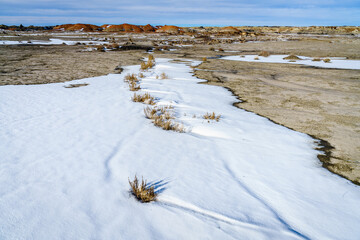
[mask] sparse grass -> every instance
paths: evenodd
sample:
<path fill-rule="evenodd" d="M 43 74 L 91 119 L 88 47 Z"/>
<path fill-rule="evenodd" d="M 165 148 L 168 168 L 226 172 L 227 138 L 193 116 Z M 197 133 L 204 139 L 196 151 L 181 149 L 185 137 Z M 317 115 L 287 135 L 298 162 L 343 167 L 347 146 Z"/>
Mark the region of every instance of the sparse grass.
<path fill-rule="evenodd" d="M 172 119 L 176 119 L 175 118 L 171 112 L 168 110 L 172 108 L 173 107 L 169 106 L 168 107 L 164 107 L 158 108 L 154 107 L 154 108 L 147 107 L 144 109 L 144 113 L 146 117 L 146 118 L 151 119 L 154 125 L 161 128 L 165 130 L 170 130 L 178 132 L 185 132 L 185 127 L 181 124 L 172 121 Z"/>
<path fill-rule="evenodd" d="M 270 53 L 266 51 L 261 51 L 263 52 L 259 52 L 261 53 L 257 56 L 261 56 L 266 57 L 270 56 Z"/>
<path fill-rule="evenodd" d="M 150 54 L 148 57 L 148 61 L 146 63 L 144 62 L 141 63 L 141 70 L 144 71 L 148 69 L 153 67 L 155 64 L 155 60 L 154 56 Z"/>
<path fill-rule="evenodd" d="M 140 85 L 138 84 L 134 81 L 130 81 L 129 83 L 129 87 L 130 91 L 137 91 L 141 89 Z"/>
<path fill-rule="evenodd" d="M 87 83 L 83 83 L 79 84 L 70 84 L 66 86 L 63 87 L 67 88 L 75 88 L 90 85 Z"/>
<path fill-rule="evenodd" d="M 140 184 L 138 179 L 136 175 L 133 181 L 130 181 L 130 179 L 128 179 L 131 189 L 130 190 L 132 194 L 136 197 L 136 199 L 143 203 L 147 203 L 152 201 L 156 201 L 156 198 L 158 194 L 156 193 L 155 192 L 154 186 L 148 186 L 147 181 L 142 178 L 141 184 Z"/>
<path fill-rule="evenodd" d="M 124 79 L 125 81 L 130 82 L 137 82 L 138 80 L 137 76 L 135 75 L 137 74 L 127 74 Z"/>
<path fill-rule="evenodd" d="M 221 116 L 222 115 L 216 115 L 214 111 L 213 113 L 207 113 L 204 115 L 203 116 L 204 119 L 210 120 L 214 120 L 218 122 L 220 120 Z"/>
<path fill-rule="evenodd" d="M 332 62 L 331 61 L 329 58 L 325 58 L 324 60 L 323 58 L 323 62 L 328 63 Z"/>
<path fill-rule="evenodd" d="M 132 101 L 137 102 L 141 102 L 146 104 L 153 105 L 155 104 L 154 100 L 156 99 L 149 94 L 150 93 L 146 93 L 142 95 L 134 93 L 134 96 L 132 97 Z"/>
<path fill-rule="evenodd" d="M 161 72 L 160 79 L 168 79 L 169 78 L 168 75 L 163 72 L 162 74 Z"/>

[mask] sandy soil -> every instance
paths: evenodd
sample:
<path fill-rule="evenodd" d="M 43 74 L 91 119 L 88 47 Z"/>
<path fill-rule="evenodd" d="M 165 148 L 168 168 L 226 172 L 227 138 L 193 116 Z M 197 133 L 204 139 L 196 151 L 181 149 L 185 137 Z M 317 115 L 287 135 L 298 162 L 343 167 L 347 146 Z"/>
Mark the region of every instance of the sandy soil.
<path fill-rule="evenodd" d="M 326 145 L 326 155 L 318 157 L 329 170 L 347 178 L 360 185 L 360 70 L 323 69 L 306 66 L 285 64 L 251 63 L 231 61 L 216 59 L 221 55 L 257 54 L 264 49 L 272 54 L 293 54 L 314 57 L 346 57 L 350 59 L 360 59 L 360 39 L 346 37 L 319 37 L 299 36 L 296 41 L 273 41 L 207 45 L 194 43 L 189 45 L 190 37 L 182 36 L 185 47 L 180 47 L 175 44 L 168 44 L 165 40 L 175 40 L 175 36 L 155 35 L 148 35 L 118 36 L 119 41 L 125 41 L 130 38 L 138 44 L 161 46 L 167 44 L 172 51 L 154 51 L 155 57 L 164 57 L 178 59 L 200 59 L 207 57 L 207 61 L 198 66 L 195 72 L 196 76 L 209 80 L 209 84 L 220 85 L 228 88 L 244 102 L 235 104 L 239 107 L 266 117 L 278 123 L 298 131 L 306 133 L 323 140 L 322 145 Z M 112 73 L 117 65 L 123 65 L 140 64 L 141 57 L 147 56 L 143 50 L 104 52 L 84 52 L 84 46 L 20 46 L 0 46 L 0 85 L 15 84 L 36 84 L 66 81 Z M 218 51 L 219 47 L 225 51 Z"/>

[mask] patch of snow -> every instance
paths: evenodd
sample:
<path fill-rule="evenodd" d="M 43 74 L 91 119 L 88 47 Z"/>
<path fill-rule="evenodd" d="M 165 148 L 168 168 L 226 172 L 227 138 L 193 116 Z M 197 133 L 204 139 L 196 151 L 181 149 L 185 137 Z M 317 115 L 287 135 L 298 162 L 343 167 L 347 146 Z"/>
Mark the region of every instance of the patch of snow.
<path fill-rule="evenodd" d="M 300 64 L 324 68 L 328 68 L 351 69 L 360 69 L 360 60 L 348 60 L 344 58 L 334 57 L 330 57 L 331 62 L 327 63 L 323 62 L 322 59 L 326 59 L 321 57 L 321 61 L 312 61 L 313 58 L 302 56 L 297 56 L 301 59 L 294 62 L 287 60 L 282 59 L 289 55 L 271 55 L 267 57 L 264 57 L 256 55 L 242 55 L 245 57 L 237 56 L 227 56 L 219 59 L 230 60 L 238 61 L 255 62 L 278 63 Z M 258 60 L 253 59 L 258 57 Z"/>
<path fill-rule="evenodd" d="M 227 89 L 197 83 L 206 81 L 194 77 L 190 67 L 200 62 L 174 62 L 169 59 L 157 59 L 155 67 L 144 73 L 140 93 L 148 92 L 155 97 L 160 104 L 172 104 L 178 122 L 182 122 L 189 129 L 187 133 L 168 132 L 156 127 L 144 116 L 143 109 L 147 105 L 131 102 L 132 95 L 123 79 L 129 73 L 139 73 L 140 66 L 125 67 L 124 73 L 84 79 L 70 82 L 41 85 L 0 86 L 0 239 L 275 239 L 357 239 L 360 234 L 360 187 L 322 168 L 317 156 L 314 140 L 308 136 L 285 128 L 255 114 L 236 108 L 232 104 L 236 99 Z M 135 174 L 148 180 L 160 193 L 158 201 L 146 204 L 138 203 L 129 193 L 128 178 L 133 178 Z M 201 116 L 212 111 L 221 115 L 220 122 L 204 120 Z M 87 87 L 73 88 L 64 88 L 64 84 L 89 83 Z M 164 80 L 156 79 L 164 71 L 170 78 Z"/>
<path fill-rule="evenodd" d="M 31 39 L 29 43 L 28 40 L 24 41 L 8 41 L 0 40 L 0 44 L 5 45 L 16 45 L 20 44 L 33 45 L 59 45 L 63 44 L 70 45 L 74 45 L 78 43 L 85 44 L 100 45 L 104 44 L 108 44 L 110 42 L 100 41 L 71 41 L 59 39 L 50 38 L 49 41 L 32 40 Z"/>

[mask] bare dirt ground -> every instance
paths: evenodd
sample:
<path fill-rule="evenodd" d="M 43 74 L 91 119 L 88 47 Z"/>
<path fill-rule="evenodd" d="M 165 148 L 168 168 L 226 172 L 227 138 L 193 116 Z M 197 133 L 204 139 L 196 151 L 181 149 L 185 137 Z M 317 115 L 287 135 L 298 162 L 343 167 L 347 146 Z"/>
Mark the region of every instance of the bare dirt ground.
<path fill-rule="evenodd" d="M 204 56 L 208 59 L 193 71 L 200 78 L 207 79 L 209 84 L 223 86 L 228 88 L 244 102 L 235 104 L 239 107 L 266 117 L 273 121 L 295 130 L 308 134 L 323 140 L 322 145 L 326 147 L 326 155 L 318 156 L 324 167 L 360 185 L 360 70 L 321 69 L 308 66 L 271 63 L 257 63 L 240 62 L 216 59 L 220 56 L 246 54 L 257 54 L 264 50 L 272 54 L 292 54 L 313 57 L 346 57 L 350 59 L 360 59 L 360 41 L 359 37 L 339 36 L 291 36 L 291 41 L 255 41 L 243 43 L 227 43 L 223 40 L 218 43 L 210 45 L 198 42 L 187 36 L 172 36 L 149 34 L 151 35 L 124 35 L 114 36 L 120 44 L 130 40 L 137 44 L 152 46 L 160 48 L 164 46 L 171 51 L 154 50 L 155 57 L 164 57 L 178 59 L 194 59 L 201 60 Z M 85 52 L 83 46 L 49 46 L 25 45 L 6 46 L 0 45 L 0 85 L 35 84 L 61 82 L 113 73 L 116 66 L 138 64 L 146 54 L 144 50 L 97 52 L 99 51 Z M 20 37 L 29 40 L 30 36 Z M 178 44 L 180 38 L 183 44 Z"/>

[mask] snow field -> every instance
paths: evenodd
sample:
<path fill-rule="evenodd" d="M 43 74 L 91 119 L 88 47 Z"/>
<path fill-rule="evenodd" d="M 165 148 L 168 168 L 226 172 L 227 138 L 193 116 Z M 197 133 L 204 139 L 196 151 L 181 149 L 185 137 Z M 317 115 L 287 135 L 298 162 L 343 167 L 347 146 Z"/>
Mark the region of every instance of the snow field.
<path fill-rule="evenodd" d="M 310 137 L 275 124 L 264 118 L 236 108 L 231 105 L 236 99 L 228 90 L 219 87 L 199 84 L 202 80 L 193 77 L 188 63 L 173 62 L 169 59 L 157 59 L 155 67 L 144 73 L 140 92 L 147 92 L 156 98 L 157 105 L 173 105 L 177 121 L 181 122 L 188 128 L 186 133 L 166 131 L 154 126 L 144 115 L 143 110 L 147 105 L 130 101 L 133 94 L 123 80 L 128 73 L 139 73 L 140 66 L 128 66 L 122 74 L 77 80 L 69 83 L 89 83 L 88 87 L 64 88 L 65 83 L 21 86 L 0 86 L 0 235 L 0 239 L 357 239 L 360 233 L 359 187 L 321 167 L 317 157 L 316 145 Z M 146 179 L 160 192 L 158 201 L 146 204 L 139 203 L 129 193 L 128 178 L 132 179 L 135 174 Z M 219 122 L 205 120 L 200 116 L 207 112 L 214 112 L 222 116 Z M 156 79 L 163 71 L 170 79 Z"/>

